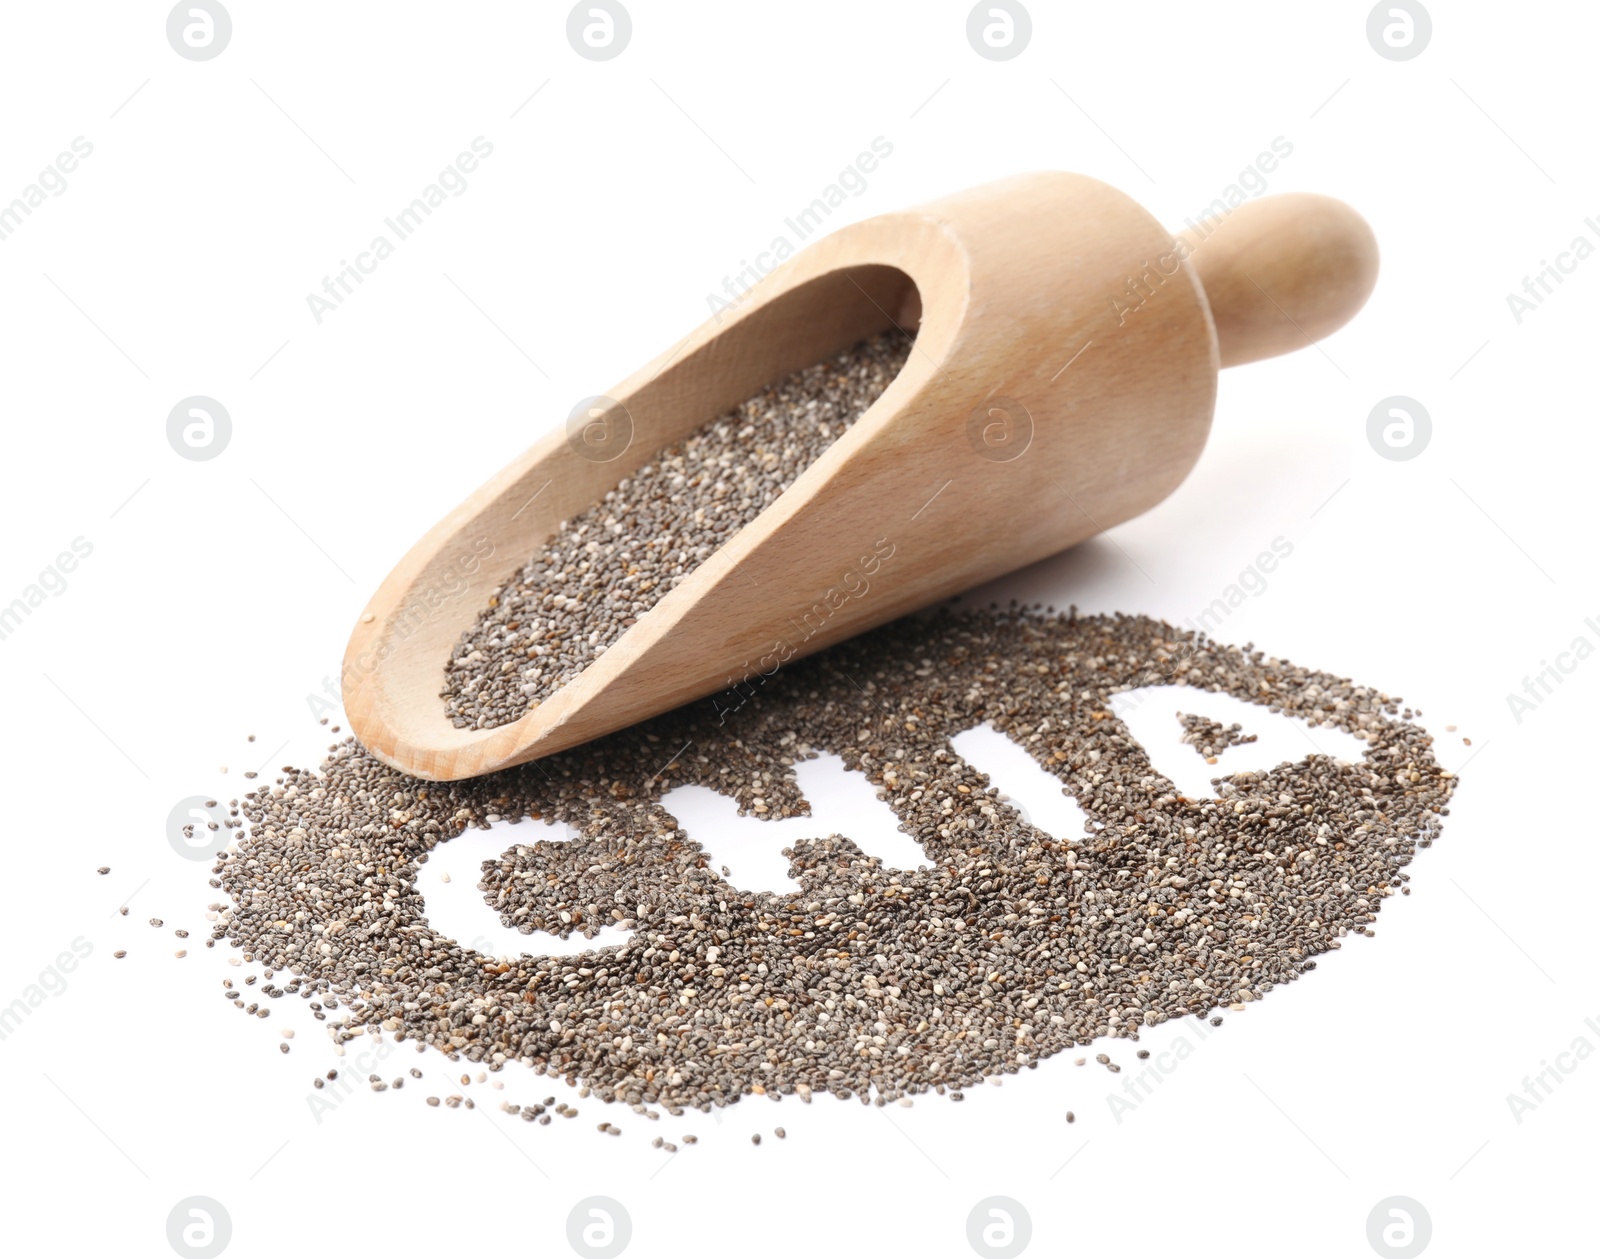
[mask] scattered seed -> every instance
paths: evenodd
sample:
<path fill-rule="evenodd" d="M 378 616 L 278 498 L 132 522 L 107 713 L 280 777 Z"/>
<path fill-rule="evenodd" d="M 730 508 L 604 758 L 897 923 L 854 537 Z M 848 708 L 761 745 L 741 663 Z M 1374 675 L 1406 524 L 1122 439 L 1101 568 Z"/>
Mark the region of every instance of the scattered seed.
<path fill-rule="evenodd" d="M 368 1028 L 434 1046 L 476 1070 L 520 1061 L 607 1101 L 679 1113 L 725 1105 L 746 1094 L 824 1091 L 874 1104 L 963 1089 L 1106 1037 L 1133 1037 L 1150 1026 L 1252 1001 L 1312 970 L 1317 956 L 1368 930 L 1418 851 L 1436 840 L 1456 781 L 1434 761 L 1429 736 L 1382 693 L 1141 618 L 956 611 L 895 623 L 750 683 L 735 714 L 706 701 L 536 763 L 443 788 L 401 775 L 346 739 L 316 771 L 291 769 L 239 802 L 249 833 L 211 871 L 230 907 L 211 935 L 253 963 L 289 972 L 330 1009 L 347 1008 L 346 1040 Z M 671 787 L 691 783 L 717 789 L 764 818 L 805 814 L 792 765 L 826 751 L 867 776 L 929 858 L 925 869 L 885 870 L 839 837 L 803 840 L 792 850 L 799 894 L 735 891 L 659 803 Z M 1319 756 L 1219 779 L 1207 798 L 1182 797 L 1127 738 L 1109 697 L 1176 678 L 1361 735 L 1367 754 L 1350 764 Z M 621 951 L 500 962 L 436 938 L 426 919 L 416 874 L 431 849 L 491 820 L 554 819 L 574 827 L 571 842 L 514 841 L 482 873 L 485 899 L 526 933 L 592 934 L 608 924 L 633 931 L 636 944 Z M 985 720 L 1029 750 L 1089 814 L 1089 834 L 1069 842 L 1030 827 L 947 742 Z M 716 1030 L 715 1056 L 658 1033 L 673 1020 Z M 938 990 L 924 969 L 939 957 Z"/>

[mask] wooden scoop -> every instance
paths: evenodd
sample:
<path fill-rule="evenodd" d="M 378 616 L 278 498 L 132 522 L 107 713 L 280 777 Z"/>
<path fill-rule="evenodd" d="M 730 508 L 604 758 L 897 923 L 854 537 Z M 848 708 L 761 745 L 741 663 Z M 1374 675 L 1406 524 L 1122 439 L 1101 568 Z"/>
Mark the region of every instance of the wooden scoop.
<path fill-rule="evenodd" d="M 1084 175 L 1041 173 L 1015 177 L 839 230 L 779 267 L 730 310 L 578 412 L 567 430 L 550 434 L 489 481 L 416 543 L 378 589 L 352 633 L 343 668 L 344 706 L 356 736 L 378 757 L 409 774 L 436 781 L 466 778 L 545 756 L 708 695 L 707 719 L 733 721 L 780 665 L 1059 551 L 1145 511 L 1175 489 L 1196 461 L 1211 424 L 1218 369 L 1303 347 L 1341 326 L 1362 306 L 1376 281 L 1377 247 L 1365 220 L 1339 201 L 1303 193 L 1263 198 L 1174 237 L 1125 194 Z M 766 510 L 663 598 L 587 669 L 516 722 L 489 730 L 455 728 L 440 698 L 446 661 L 493 594 L 558 530 L 662 449 L 794 371 L 821 362 L 871 335 L 894 328 L 917 334 L 908 363 L 872 406 Z"/>

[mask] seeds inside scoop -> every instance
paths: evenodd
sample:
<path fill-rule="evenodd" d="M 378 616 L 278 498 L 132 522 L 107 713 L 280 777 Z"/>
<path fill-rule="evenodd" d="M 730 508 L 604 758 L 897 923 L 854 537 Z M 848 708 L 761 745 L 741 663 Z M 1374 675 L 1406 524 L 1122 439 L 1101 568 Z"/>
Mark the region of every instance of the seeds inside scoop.
<path fill-rule="evenodd" d="M 831 361 L 798 371 L 665 449 L 609 491 L 601 502 L 566 523 L 497 594 L 472 628 L 464 633 L 446 669 L 445 708 L 456 727 L 490 728 L 513 722 L 579 674 L 664 596 L 767 507 L 872 404 L 898 373 L 910 353 L 910 342 L 898 333 L 886 333 L 859 344 Z"/>

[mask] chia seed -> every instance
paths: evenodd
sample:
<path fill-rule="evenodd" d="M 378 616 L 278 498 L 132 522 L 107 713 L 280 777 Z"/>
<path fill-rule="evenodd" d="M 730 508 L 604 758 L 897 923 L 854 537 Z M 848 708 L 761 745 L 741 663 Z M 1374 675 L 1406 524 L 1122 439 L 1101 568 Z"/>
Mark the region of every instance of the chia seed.
<path fill-rule="evenodd" d="M 887 333 L 860 343 L 831 361 L 798 371 L 663 450 L 619 483 L 598 504 L 567 522 L 491 600 L 473 628 L 465 632 L 446 668 L 445 709 L 456 727 L 493 728 L 516 720 L 582 672 L 659 600 L 765 509 L 873 403 L 903 366 L 911 350 L 906 337 Z"/>
<path fill-rule="evenodd" d="M 1456 779 L 1434 761 L 1431 737 L 1382 692 L 1139 617 L 1057 615 L 953 610 L 894 623 L 779 671 L 729 724 L 705 701 L 547 759 L 467 782 L 431 783 L 402 776 L 347 739 L 315 771 L 294 769 L 242 799 L 248 838 L 218 855 L 212 874 L 229 897 L 212 936 L 349 1012 L 346 1038 L 365 1027 L 495 1069 L 515 1061 L 614 1103 L 706 1112 L 753 1095 L 828 1094 L 881 1102 L 984 1083 L 1056 1055 L 1181 1017 L 1220 1018 L 1311 971 L 1315 957 L 1368 930 L 1417 852 L 1438 837 Z M 797 841 L 789 851 L 797 893 L 741 891 L 660 802 L 672 787 L 697 783 L 733 797 L 742 813 L 774 818 L 808 814 L 793 766 L 827 751 L 870 780 L 930 862 L 925 869 L 889 870 L 838 834 Z M 1216 780 L 1214 798 L 1188 798 L 1157 771 L 1113 711 L 1116 692 L 1175 682 L 1224 693 L 1359 736 L 1367 752 L 1353 764 L 1321 756 Z M 592 936 L 606 926 L 632 932 L 625 943 L 573 956 L 488 957 L 431 929 L 419 888 L 422 860 L 434 847 L 490 820 L 566 822 L 576 838 L 519 837 L 485 866 L 479 887 L 489 907 L 521 932 Z M 1034 827 L 949 746 L 951 736 L 985 722 L 1012 738 L 1074 798 L 1090 820 L 1086 834 L 1053 836 Z"/>

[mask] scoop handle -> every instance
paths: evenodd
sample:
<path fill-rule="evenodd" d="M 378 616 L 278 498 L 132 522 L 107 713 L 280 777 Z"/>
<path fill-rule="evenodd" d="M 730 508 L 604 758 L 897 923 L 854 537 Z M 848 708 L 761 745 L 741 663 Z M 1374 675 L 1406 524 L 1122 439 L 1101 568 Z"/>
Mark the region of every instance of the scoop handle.
<path fill-rule="evenodd" d="M 1305 347 L 1341 327 L 1364 305 L 1376 282 L 1379 250 L 1371 228 L 1355 210 L 1337 199 L 1316 194 L 1288 193 L 1246 202 L 1223 217 L 1204 220 L 1177 234 L 1189 247 L 1189 263 L 1201 281 L 1212 312 L 1223 367 L 1247 363 Z"/>

